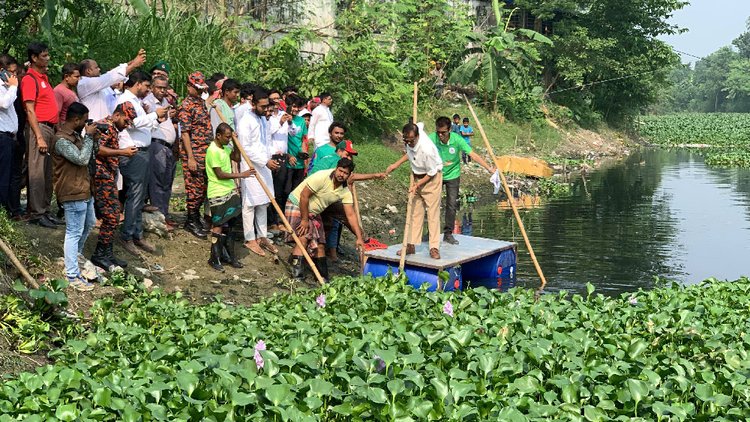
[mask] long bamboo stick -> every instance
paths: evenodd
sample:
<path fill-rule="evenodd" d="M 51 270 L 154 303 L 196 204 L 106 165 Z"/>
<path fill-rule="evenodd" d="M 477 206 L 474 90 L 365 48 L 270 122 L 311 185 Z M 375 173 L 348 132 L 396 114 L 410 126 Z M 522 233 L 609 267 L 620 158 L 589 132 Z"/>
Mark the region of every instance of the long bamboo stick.
<path fill-rule="evenodd" d="M 272 205 L 282 221 L 287 230 L 290 232 L 296 245 L 300 248 L 306 261 L 312 270 L 318 282 L 321 286 L 325 284 L 325 280 L 324 279 L 318 270 L 314 262 L 301 242 L 295 231 L 294 231 L 279 205 L 276 201 L 274 195 L 272 195 L 269 189 L 263 181 L 261 176 L 256 173 L 256 179 L 263 190 L 270 200 Z M 235 132 L 233 131 L 231 136 L 235 146 L 250 169 L 254 169 L 253 164 L 240 144 Z M 221 111 L 216 107 L 215 109 L 221 121 L 227 124 L 227 122 Z"/>
<path fill-rule="evenodd" d="M 543 289 L 546 284 L 546 279 L 538 262 L 516 206 L 512 198 L 510 190 L 506 179 L 504 173 L 500 168 L 497 158 L 487 137 L 482 125 L 466 95 L 463 96 L 483 139 L 487 149 L 499 173 L 502 183 L 515 217 L 536 270 L 541 280 L 540 290 Z"/>
<path fill-rule="evenodd" d="M 1 238 L 0 241 L 0 248 L 8 257 L 21 274 L 24 279 L 29 286 L 34 289 L 39 289 L 40 287 L 36 281 L 29 273 L 25 266 L 22 264 L 13 251 Z"/>
<path fill-rule="evenodd" d="M 411 192 L 414 184 L 414 178 L 410 168 L 410 180 L 409 193 L 407 201 L 406 218 L 399 265 L 399 274 L 403 273 L 405 265 L 406 254 L 406 250 L 411 227 L 412 208 L 412 204 L 414 197 L 414 193 Z M 412 122 L 417 125 L 418 97 L 418 82 L 414 81 L 413 100 L 413 105 Z"/>

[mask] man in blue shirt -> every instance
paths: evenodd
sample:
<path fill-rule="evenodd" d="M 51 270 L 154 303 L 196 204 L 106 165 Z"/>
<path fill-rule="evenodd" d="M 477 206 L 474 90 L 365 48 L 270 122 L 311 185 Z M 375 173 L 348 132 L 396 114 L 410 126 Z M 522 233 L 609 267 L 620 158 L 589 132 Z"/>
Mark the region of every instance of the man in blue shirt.
<path fill-rule="evenodd" d="M 469 124 L 469 119 L 464 117 L 463 124 L 459 130 L 460 134 L 469 146 L 471 146 L 471 139 L 474 135 L 474 130 Z M 464 164 L 472 161 L 470 156 L 464 152 L 462 152 L 462 160 Z"/>

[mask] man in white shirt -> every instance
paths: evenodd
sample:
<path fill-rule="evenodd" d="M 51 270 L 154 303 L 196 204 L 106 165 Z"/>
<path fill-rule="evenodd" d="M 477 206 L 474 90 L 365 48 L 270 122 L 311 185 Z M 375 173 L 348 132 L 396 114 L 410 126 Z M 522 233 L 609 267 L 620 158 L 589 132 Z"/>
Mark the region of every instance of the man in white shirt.
<path fill-rule="evenodd" d="M 277 90 L 272 90 L 269 96 L 270 102 L 275 106 L 275 110 L 271 115 L 269 119 L 272 145 L 272 159 L 276 160 L 279 164 L 279 168 L 273 172 L 273 182 L 276 202 L 283 205 L 286 201 L 286 195 L 284 195 L 285 186 L 289 170 L 287 166 L 287 161 L 289 124 L 293 116 L 287 113 L 280 108 L 281 98 L 281 93 Z M 268 223 L 269 231 L 275 235 L 280 233 L 280 226 L 281 222 L 279 217 L 273 209 L 268 209 Z"/>
<path fill-rule="evenodd" d="M 411 218 L 409 235 L 406 250 L 398 253 L 415 254 L 415 245 L 421 243 L 424 218 L 426 209 L 427 214 L 429 237 L 429 253 L 431 258 L 440 260 L 440 205 L 442 189 L 442 172 L 443 164 L 437 148 L 420 126 L 409 122 L 402 130 L 406 153 L 402 158 L 387 168 L 386 174 L 390 173 L 408 160 L 411 166 L 412 179 L 411 188 L 409 194 L 414 196 L 412 200 L 412 214 L 406 218 Z"/>
<path fill-rule="evenodd" d="M 257 88 L 254 84 L 248 83 L 243 83 L 240 88 L 240 102 L 234 107 L 235 119 L 235 123 L 238 124 L 246 112 L 250 111 L 252 108 L 252 99 L 253 93 Z"/>
<path fill-rule="evenodd" d="M 333 100 L 331 94 L 327 93 L 323 93 L 319 97 L 322 103 L 313 109 L 308 132 L 308 140 L 313 141 L 316 149 L 321 146 L 326 145 L 329 141 L 329 134 L 328 130 L 330 125 L 334 121 L 332 113 L 330 109 Z"/>
<path fill-rule="evenodd" d="M 14 103 L 16 99 L 19 81 L 15 73 L 7 70 L 11 65 L 16 64 L 14 59 L 4 54 L 0 61 L 0 95 L 0 208 L 5 208 L 9 216 L 11 213 L 11 177 L 12 177 L 14 150 L 16 142 L 16 135 L 18 131 L 18 118 L 14 107 Z"/>
<path fill-rule="evenodd" d="M 275 255 L 278 251 L 267 238 L 267 209 L 270 199 L 257 181 L 261 179 L 273 196 L 273 186 L 272 171 L 276 170 L 279 166 L 278 162 L 272 159 L 270 132 L 265 118 L 266 110 L 269 106 L 268 94 L 260 89 L 254 92 L 253 99 L 253 110 L 246 113 L 238 123 L 237 135 L 241 146 L 251 161 L 257 173 L 254 177 L 244 178 L 241 182 L 243 227 L 245 240 L 245 247 L 260 256 L 265 256 L 264 248 Z M 243 160 L 240 166 L 240 171 L 250 170 L 248 164 Z"/>
<path fill-rule="evenodd" d="M 103 119 L 112 114 L 114 107 L 122 101 L 115 103 L 111 100 L 115 97 L 115 93 L 111 86 L 125 81 L 130 73 L 145 63 L 146 57 L 145 50 L 140 49 L 138 55 L 128 63 L 123 63 L 103 75 L 101 74 L 101 70 L 96 61 L 91 59 L 86 59 L 81 62 L 79 66 L 80 75 L 81 77 L 77 87 L 77 91 L 80 102 L 87 106 L 89 110 L 89 118 L 95 121 Z"/>
<path fill-rule="evenodd" d="M 119 144 L 120 148 L 134 147 L 138 149 L 137 153 L 130 157 L 120 157 L 119 169 L 123 179 L 123 187 L 126 192 L 126 199 L 124 208 L 125 218 L 121 230 L 121 236 L 124 249 L 135 255 L 139 254 L 138 248 L 150 253 L 155 253 L 155 247 L 143 239 L 142 211 L 147 193 L 150 173 L 149 166 L 149 148 L 151 144 L 152 131 L 167 117 L 168 107 L 159 107 L 147 114 L 141 103 L 150 91 L 151 79 L 149 75 L 143 71 L 138 70 L 131 73 L 125 85 L 125 90 L 119 99 L 119 103 L 130 102 L 136 111 L 136 117 L 133 121 L 132 126 L 120 132 L 119 137 Z"/>
<path fill-rule="evenodd" d="M 146 105 L 146 109 L 154 111 L 160 108 L 168 108 L 168 117 L 159 123 L 151 132 L 151 143 L 149 149 L 149 156 L 150 174 L 148 191 L 151 205 L 157 208 L 167 218 L 168 214 L 169 203 L 171 196 L 176 167 L 177 150 L 175 152 L 176 126 L 172 119 L 176 116 L 176 111 L 171 107 L 168 97 L 168 79 L 162 76 L 152 77 L 151 92 L 143 101 Z"/>

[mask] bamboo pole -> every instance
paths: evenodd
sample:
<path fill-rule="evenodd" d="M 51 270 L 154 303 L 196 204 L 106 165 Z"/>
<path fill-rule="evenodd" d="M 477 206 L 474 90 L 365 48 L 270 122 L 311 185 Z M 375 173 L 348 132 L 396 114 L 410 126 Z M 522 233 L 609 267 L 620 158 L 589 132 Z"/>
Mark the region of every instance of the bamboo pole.
<path fill-rule="evenodd" d="M 352 193 L 354 204 L 354 209 L 362 235 L 364 239 L 364 231 L 360 212 L 357 193 L 356 188 L 356 183 L 352 183 L 350 188 Z M 364 268 L 364 262 L 365 264 L 364 257 L 364 248 L 358 249 L 358 254 L 360 263 L 361 271 L 359 272 L 363 272 Z"/>
<path fill-rule="evenodd" d="M 546 284 L 546 280 L 539 264 L 537 260 L 531 244 L 515 204 L 512 200 L 511 193 L 506 179 L 504 173 L 500 168 L 499 164 L 481 123 L 478 118 L 473 108 L 466 95 L 463 96 L 483 139 L 487 149 L 493 161 L 501 179 L 502 183 L 515 217 L 536 270 L 541 280 L 540 290 L 543 289 Z"/>
<path fill-rule="evenodd" d="M 411 171 L 411 166 L 410 168 L 410 178 L 409 193 L 407 203 L 406 218 L 399 265 L 399 274 L 403 273 L 405 265 L 406 251 L 408 242 L 408 238 L 411 227 L 412 203 L 414 199 L 414 193 L 411 192 L 414 184 L 414 177 Z M 412 123 L 417 124 L 418 94 L 418 82 L 414 81 L 413 100 L 413 104 Z"/>
<path fill-rule="evenodd" d="M 26 281 L 28 285 L 34 289 L 39 289 L 40 287 L 36 281 L 29 273 L 23 264 L 19 261 L 17 257 L 9 246 L 0 238 L 0 248 L 8 257 L 21 274 Z"/>
<path fill-rule="evenodd" d="M 263 190 L 270 200 L 275 210 L 281 219 L 285 227 L 291 234 L 295 243 L 301 250 L 306 261 L 312 270 L 318 282 L 321 286 L 325 284 L 325 280 L 319 272 L 314 262 L 307 252 L 306 248 L 302 245 L 301 241 L 285 216 L 284 213 L 266 185 L 263 181 L 261 176 L 256 173 L 256 179 Z M 235 132 L 233 131 L 231 136 L 235 146 L 250 169 L 254 169 L 253 164 L 240 144 Z M 225 118 L 217 106 L 215 109 L 221 121 L 227 123 Z"/>

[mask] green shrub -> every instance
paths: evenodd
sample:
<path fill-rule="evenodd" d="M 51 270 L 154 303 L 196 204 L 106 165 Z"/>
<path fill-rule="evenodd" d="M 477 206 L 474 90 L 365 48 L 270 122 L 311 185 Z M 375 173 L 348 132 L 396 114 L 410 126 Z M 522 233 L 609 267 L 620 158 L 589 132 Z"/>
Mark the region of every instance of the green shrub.
<path fill-rule="evenodd" d="M 698 286 L 657 289 L 612 299 L 589 293 L 588 297 L 548 294 L 535 301 L 533 291 L 514 289 L 507 293 L 478 289 L 448 294 L 419 292 L 390 277 L 375 280 L 368 278 L 340 278 L 318 291 L 271 298 L 254 307 L 231 307 L 218 303 L 196 307 L 177 296 L 166 296 L 158 292 L 129 299 L 118 305 L 106 300 L 94 314 L 93 331 L 85 338 L 72 341 L 51 356 L 58 362 L 6 382 L 0 391 L 0 420 L 351 420 L 548 420 L 552 419 L 629 420 L 633 417 L 712 420 L 722 417 L 739 420 L 750 418 L 750 334 L 746 331 L 750 296 L 750 279 L 722 283 L 712 280 Z"/>

